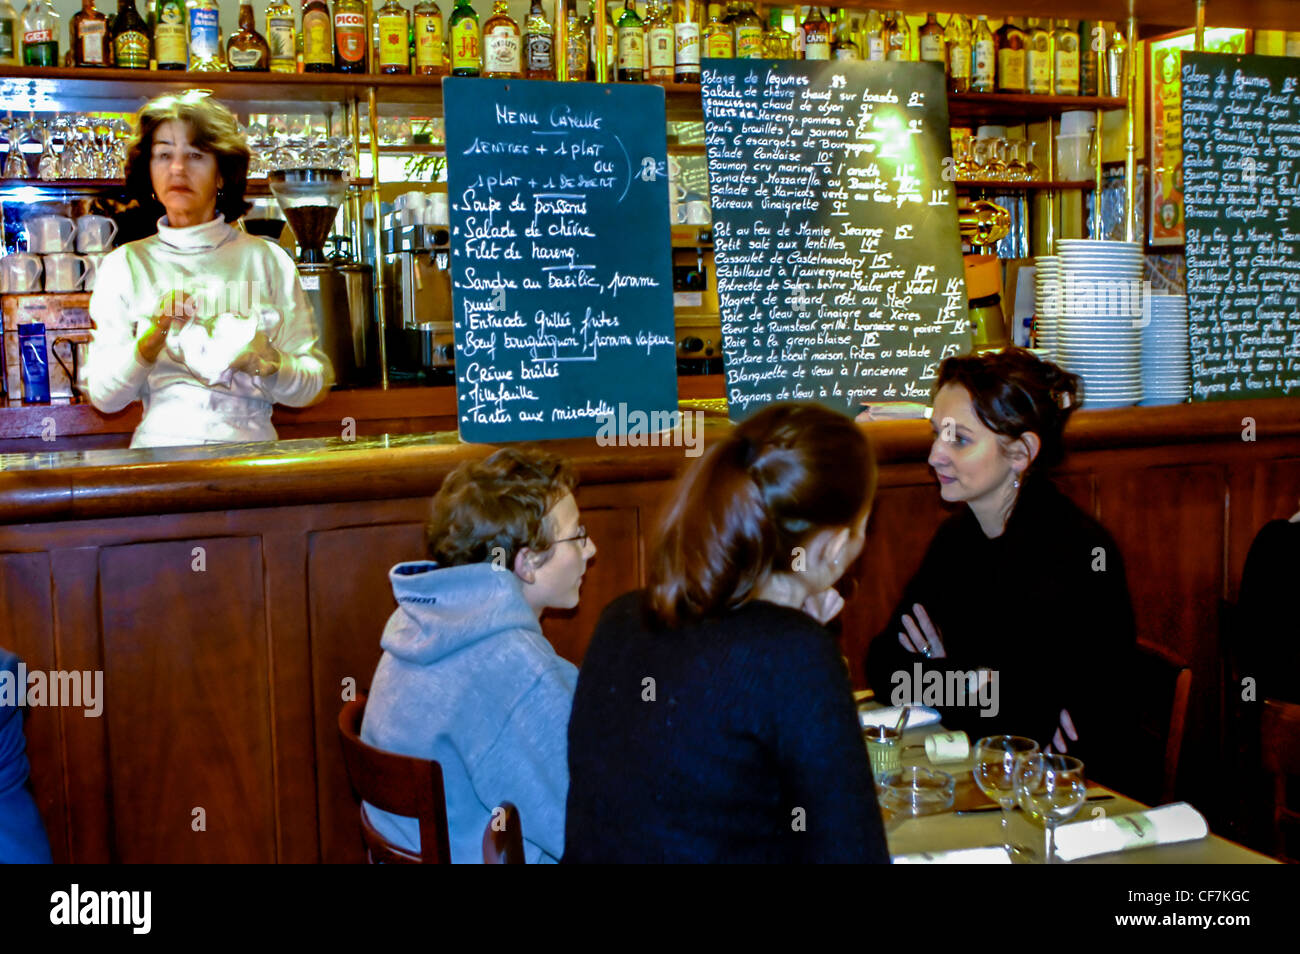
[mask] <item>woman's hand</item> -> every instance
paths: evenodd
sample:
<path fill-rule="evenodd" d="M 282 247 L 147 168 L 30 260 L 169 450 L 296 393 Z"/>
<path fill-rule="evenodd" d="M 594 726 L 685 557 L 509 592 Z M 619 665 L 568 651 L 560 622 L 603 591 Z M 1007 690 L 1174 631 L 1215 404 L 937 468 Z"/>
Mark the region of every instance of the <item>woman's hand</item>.
<path fill-rule="evenodd" d="M 179 328 L 187 322 L 194 312 L 195 302 L 192 298 L 179 291 L 171 291 L 161 297 L 150 320 L 150 325 L 137 342 L 137 351 L 143 361 L 152 364 L 165 348 L 168 335 L 173 326 Z"/>
<path fill-rule="evenodd" d="M 915 619 L 910 615 L 903 615 L 902 620 L 906 633 L 899 633 L 899 641 L 907 650 L 935 659 L 946 657 L 946 651 L 938 630 L 920 603 L 914 605 Z"/>
<path fill-rule="evenodd" d="M 230 364 L 231 370 L 246 373 L 253 376 L 265 378 L 276 374 L 280 368 L 282 361 L 281 353 L 272 345 L 264 333 L 259 328 L 249 346 Z"/>
<path fill-rule="evenodd" d="M 844 599 L 833 586 L 821 592 L 808 596 L 801 606 L 802 611 L 820 623 L 824 625 L 840 613 L 845 603 Z"/>

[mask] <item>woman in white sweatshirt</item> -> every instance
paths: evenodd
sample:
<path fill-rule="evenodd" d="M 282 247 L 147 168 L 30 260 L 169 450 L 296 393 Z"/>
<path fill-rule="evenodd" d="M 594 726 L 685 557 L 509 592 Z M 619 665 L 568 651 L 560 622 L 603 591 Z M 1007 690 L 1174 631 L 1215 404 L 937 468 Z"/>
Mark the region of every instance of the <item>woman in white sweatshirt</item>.
<path fill-rule="evenodd" d="M 145 447 L 276 440 L 271 418 L 272 405 L 309 406 L 329 388 L 333 375 L 329 360 L 319 349 L 313 312 L 289 255 L 280 246 L 231 227 L 250 208 L 244 197 L 250 152 L 231 111 L 205 94 L 191 91 L 154 99 L 139 111 L 127 162 L 126 189 L 145 205 L 160 205 L 166 214 L 158 220 L 158 233 L 115 249 L 99 265 L 89 311 L 95 325 L 86 372 L 90 402 L 102 412 L 115 412 L 140 398 L 145 413 L 130 446 Z"/>

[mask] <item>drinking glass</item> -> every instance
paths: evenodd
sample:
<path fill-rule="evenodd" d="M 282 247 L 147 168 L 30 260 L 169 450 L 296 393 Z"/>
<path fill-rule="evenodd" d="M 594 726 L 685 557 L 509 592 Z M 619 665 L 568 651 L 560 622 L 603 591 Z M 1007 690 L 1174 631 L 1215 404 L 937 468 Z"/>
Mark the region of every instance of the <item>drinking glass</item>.
<path fill-rule="evenodd" d="M 1031 180 L 1039 180 L 1042 176 L 1041 169 L 1034 163 L 1033 158 L 1035 148 L 1037 144 L 1034 140 L 1026 140 L 1027 154 L 1025 165 L 1027 178 Z"/>
<path fill-rule="evenodd" d="M 1006 167 L 1006 176 L 1009 181 L 1024 181 L 1028 179 L 1025 163 L 1022 158 L 1024 150 L 1024 140 L 1004 140 L 1008 148 L 1008 159 Z"/>
<path fill-rule="evenodd" d="M 1047 864 L 1055 864 L 1055 830 L 1060 823 L 1074 816 L 1086 799 L 1086 785 L 1083 762 L 1075 757 L 1054 754 L 1036 753 L 1019 761 L 1016 767 L 1014 781 L 1015 797 L 1022 811 L 1035 823 L 1041 822 L 1047 830 Z"/>
<path fill-rule="evenodd" d="M 1038 743 L 1029 738 L 1006 735 L 997 735 L 979 739 L 975 747 L 973 774 L 975 782 L 984 794 L 998 803 L 1001 808 L 1001 828 L 1003 845 L 1013 859 L 1027 860 L 1032 857 L 1032 850 L 1027 847 L 1010 843 L 1009 814 L 1017 799 L 1015 784 L 1016 771 L 1020 762 L 1040 752 Z"/>

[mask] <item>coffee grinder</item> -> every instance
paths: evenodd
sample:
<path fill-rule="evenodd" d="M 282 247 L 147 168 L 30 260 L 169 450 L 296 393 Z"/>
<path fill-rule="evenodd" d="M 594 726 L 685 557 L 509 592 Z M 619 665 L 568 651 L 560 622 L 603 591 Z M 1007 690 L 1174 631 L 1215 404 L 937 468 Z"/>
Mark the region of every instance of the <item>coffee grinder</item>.
<path fill-rule="evenodd" d="M 314 308 L 319 344 L 333 364 L 336 388 L 374 384 L 378 359 L 377 329 L 371 317 L 373 294 L 357 293 L 356 276 L 348 276 L 325 257 L 324 247 L 346 192 L 347 184 L 341 169 L 308 167 L 272 171 L 269 176 L 270 187 L 298 243 L 299 253 L 297 267 L 302 285 Z"/>

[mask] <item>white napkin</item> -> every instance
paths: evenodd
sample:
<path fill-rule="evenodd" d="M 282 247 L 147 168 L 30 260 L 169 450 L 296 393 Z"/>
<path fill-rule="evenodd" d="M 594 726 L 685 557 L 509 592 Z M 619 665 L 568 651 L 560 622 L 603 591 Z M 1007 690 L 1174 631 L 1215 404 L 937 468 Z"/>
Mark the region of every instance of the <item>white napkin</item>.
<path fill-rule="evenodd" d="M 1005 848 L 998 846 L 961 849 L 933 852 L 924 852 L 894 856 L 892 860 L 892 864 L 1011 864 L 1011 860 Z"/>
<path fill-rule="evenodd" d="M 223 313 L 213 321 L 211 331 L 201 322 L 190 320 L 179 328 L 175 326 L 169 331 L 167 347 L 170 354 L 190 369 L 196 376 L 211 386 L 220 382 L 231 364 L 253 342 L 258 326 L 257 320 Z"/>
<path fill-rule="evenodd" d="M 1181 802 L 1145 811 L 1074 822 L 1056 829 L 1057 854 L 1065 861 L 1162 844 L 1169 844 L 1205 838 L 1209 832 L 1206 818 L 1187 803 Z"/>
<path fill-rule="evenodd" d="M 902 707 L 889 707 L 866 711 L 859 710 L 859 718 L 861 729 L 881 725 L 893 726 L 897 724 L 902 712 Z M 928 707 L 912 706 L 909 711 L 904 729 L 910 729 L 933 724 L 939 722 L 941 715 L 937 710 Z"/>

